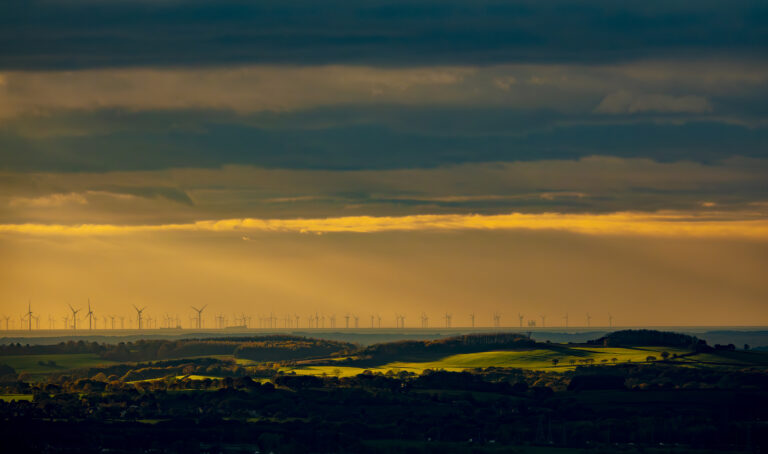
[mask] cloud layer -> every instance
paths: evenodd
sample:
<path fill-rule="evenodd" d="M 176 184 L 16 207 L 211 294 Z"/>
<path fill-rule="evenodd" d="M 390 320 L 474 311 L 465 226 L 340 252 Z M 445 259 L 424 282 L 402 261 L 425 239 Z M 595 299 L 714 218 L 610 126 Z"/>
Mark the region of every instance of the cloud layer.
<path fill-rule="evenodd" d="M 570 304 L 640 323 L 662 320 L 679 323 L 766 323 L 768 230 L 768 3 L 747 0 L 723 1 L 489 0 L 328 1 L 300 0 L 29 0 L 0 2 L 0 273 L 0 301 L 39 300 L 53 308 L 64 299 L 92 296 L 117 308 L 138 302 L 179 307 L 225 300 L 241 311 L 270 306 L 310 310 L 373 312 L 383 308 L 469 311 L 567 311 Z"/>
<path fill-rule="evenodd" d="M 743 0 L 727 2 L 678 0 L 615 3 L 607 0 L 592 0 L 581 2 L 520 0 L 512 2 L 493 0 L 466 1 L 450 0 L 368 1 L 364 2 L 292 0 L 152 1 L 92 1 L 33 0 L 22 2 L 3 2 L 0 6 L 0 68 L 77 68 L 88 67 L 210 65 L 241 63 L 345 63 L 386 65 L 439 64 L 455 65 L 529 61 L 612 61 L 663 56 L 673 58 L 715 54 L 745 56 L 765 55 L 768 42 L 765 3 Z"/>

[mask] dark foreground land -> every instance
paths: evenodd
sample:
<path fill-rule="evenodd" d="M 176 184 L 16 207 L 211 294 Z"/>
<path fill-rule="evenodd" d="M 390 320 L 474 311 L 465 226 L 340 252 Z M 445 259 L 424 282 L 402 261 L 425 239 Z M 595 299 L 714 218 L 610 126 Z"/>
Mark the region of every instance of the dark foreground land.
<path fill-rule="evenodd" d="M 61 355 L 70 354 L 72 348 L 96 349 L 114 361 L 107 365 L 51 372 L 45 375 L 26 374 L 0 365 L 3 399 L 0 403 L 0 452 L 108 453 L 246 453 L 459 453 L 550 453 L 583 451 L 668 453 L 689 452 L 765 452 L 768 448 L 768 377 L 765 354 L 726 346 L 714 348 L 689 337 L 624 332 L 592 343 L 590 348 L 638 348 L 631 343 L 666 347 L 676 353 L 639 362 L 589 362 L 564 368 L 554 360 L 550 368 L 480 367 L 458 372 L 428 369 L 418 373 L 393 369 L 347 376 L 295 374 L 297 363 L 363 365 L 384 363 L 400 356 L 431 361 L 451 353 L 515 350 L 520 352 L 563 351 L 574 346 L 535 343 L 521 336 L 467 336 L 453 341 L 396 343 L 364 348 L 307 339 L 274 339 L 226 340 L 212 346 L 202 342 L 193 347 L 174 345 L 192 355 L 195 349 L 219 349 L 225 341 L 256 359 L 234 359 L 212 354 L 141 362 L 138 358 L 149 354 L 146 345 L 100 346 L 74 345 L 58 347 Z M 3 354 L 41 352 L 21 345 L 5 348 Z M 278 362 L 274 351 L 282 352 L 292 359 Z M 698 355 L 710 361 L 691 362 Z M 271 358 L 260 362 L 259 355 Z"/>

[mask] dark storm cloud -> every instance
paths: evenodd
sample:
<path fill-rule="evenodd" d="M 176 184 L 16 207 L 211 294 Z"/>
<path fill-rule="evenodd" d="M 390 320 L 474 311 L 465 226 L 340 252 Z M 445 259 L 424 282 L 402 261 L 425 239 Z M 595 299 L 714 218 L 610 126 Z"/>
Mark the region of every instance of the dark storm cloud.
<path fill-rule="evenodd" d="M 718 55 L 763 57 L 768 49 L 768 4 L 760 1 L 698 1 L 688 0 L 632 2 L 600 1 L 490 1 L 428 0 L 403 2 L 330 0 L 325 2 L 272 0 L 264 1 L 227 0 L 217 1 L 82 1 L 32 0 L 1 2 L 0 17 L 0 68 L 82 68 L 86 67 L 204 65 L 243 63 L 356 63 L 389 65 L 428 64 L 481 64 L 517 61 L 601 62 L 641 58 L 686 57 Z"/>
<path fill-rule="evenodd" d="M 499 109 L 447 110 L 437 112 L 433 109 L 392 110 L 388 115 L 403 115 L 404 119 L 388 121 L 381 110 L 371 123 L 346 121 L 356 109 L 335 109 L 283 114 L 269 113 L 238 117 L 208 112 L 189 112 L 113 113 L 115 127 L 84 133 L 78 130 L 60 135 L 23 135 L 11 123 L 0 129 L 0 161 L 5 171 L 85 171 L 148 170 L 178 167 L 217 167 L 227 164 L 244 164 L 275 168 L 312 169 L 385 169 L 438 166 L 473 162 L 528 161 L 555 159 L 574 159 L 595 155 L 649 158 L 660 162 L 687 161 L 714 163 L 732 156 L 768 158 L 768 129 L 708 121 L 661 122 L 656 118 L 612 122 L 601 116 L 598 123 L 577 123 L 572 117 L 544 112 L 528 115 Z M 101 126 L 108 122 L 104 112 L 97 110 Z M 51 130 L 50 119 L 43 119 L 45 125 L 35 129 Z"/>

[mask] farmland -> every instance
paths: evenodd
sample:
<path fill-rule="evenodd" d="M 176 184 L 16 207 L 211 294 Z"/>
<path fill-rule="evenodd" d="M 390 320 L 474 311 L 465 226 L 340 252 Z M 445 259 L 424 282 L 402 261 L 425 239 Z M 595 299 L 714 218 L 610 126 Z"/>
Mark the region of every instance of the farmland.
<path fill-rule="evenodd" d="M 354 452 L 369 453 L 412 452 L 565 452 L 597 446 L 629 452 L 705 452 L 712 445 L 719 453 L 768 446 L 768 440 L 758 435 L 753 423 L 768 417 L 767 353 L 725 345 L 710 346 L 691 336 L 649 331 L 621 331 L 584 343 L 540 342 L 515 333 L 481 333 L 429 340 L 404 340 L 364 346 L 288 335 L 181 340 L 142 340 L 117 344 L 63 342 L 49 346 L 5 345 L 0 360 L 0 429 L 5 437 L 35 446 L 27 451 L 54 451 L 69 434 L 99 434 L 98 444 L 114 452 L 150 452 L 160 447 L 167 452 Z M 719 431 L 698 421 L 713 421 L 727 413 L 730 417 Z"/>
<path fill-rule="evenodd" d="M 105 365 L 114 364 L 114 361 L 106 360 L 101 358 L 95 354 L 86 353 L 82 354 L 62 354 L 28 355 L 0 356 L 0 364 L 4 364 L 13 368 L 20 373 L 25 373 L 33 375 L 42 375 L 74 369 L 93 367 L 101 365 Z"/>
<path fill-rule="evenodd" d="M 313 365 L 285 368 L 285 370 L 301 374 L 352 376 L 367 370 L 384 372 L 391 371 L 406 371 L 419 374 L 428 369 L 435 370 L 458 371 L 469 369 L 494 367 L 503 368 L 515 368 L 544 371 L 563 372 L 571 370 L 591 359 L 598 364 L 608 364 L 621 363 L 633 362 L 638 363 L 645 362 L 649 355 L 661 360 L 663 350 L 671 354 L 684 354 L 689 352 L 683 349 L 648 347 L 622 348 L 598 347 L 576 347 L 554 346 L 550 348 L 540 348 L 531 350 L 507 351 L 490 351 L 447 356 L 436 361 L 396 361 L 375 367 L 349 367 L 337 365 Z M 553 360 L 557 360 L 557 364 L 553 364 Z M 692 362 L 691 358 L 686 362 Z"/>

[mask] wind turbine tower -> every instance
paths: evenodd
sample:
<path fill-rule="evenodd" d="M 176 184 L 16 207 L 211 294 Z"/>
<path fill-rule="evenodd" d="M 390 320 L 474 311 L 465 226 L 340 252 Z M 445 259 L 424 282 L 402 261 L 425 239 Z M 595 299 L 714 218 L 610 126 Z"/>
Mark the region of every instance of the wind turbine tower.
<path fill-rule="evenodd" d="M 140 309 L 134 305 L 135 306 L 133 306 L 137 313 L 137 315 L 138 329 L 141 330 L 142 328 L 142 314 L 143 312 L 146 308 L 146 306 Z"/>
<path fill-rule="evenodd" d="M 90 304 L 90 300 L 88 298 L 88 311 L 86 315 L 89 319 L 89 330 L 92 330 L 93 328 L 93 318 L 94 314 L 91 308 Z"/>
<path fill-rule="evenodd" d="M 589 328 L 591 324 L 591 316 L 588 312 L 586 315 L 586 319 L 587 327 Z"/>
<path fill-rule="evenodd" d="M 207 306 L 207 304 L 203 306 L 203 307 L 199 309 L 193 306 L 191 306 L 193 310 L 195 310 L 196 311 L 198 315 L 196 323 L 197 325 L 197 329 L 201 329 L 202 327 L 202 319 L 201 315 L 203 311 Z"/>
<path fill-rule="evenodd" d="M 522 328 L 523 327 L 523 323 L 524 317 L 522 314 L 518 313 L 519 322 L 519 326 Z"/>
<path fill-rule="evenodd" d="M 471 328 L 474 328 L 475 326 L 475 313 L 470 313 L 469 315 L 471 324 Z"/>
<path fill-rule="evenodd" d="M 28 306 L 28 311 L 25 315 L 26 318 L 27 316 L 29 323 L 29 331 L 33 330 L 32 329 L 33 313 L 31 310 L 31 301 Z"/>
<path fill-rule="evenodd" d="M 497 312 L 496 311 L 493 315 L 493 319 L 494 327 L 498 328 L 499 326 L 500 328 L 500 323 L 501 315 Z"/>
<path fill-rule="evenodd" d="M 69 307 L 72 312 L 73 322 L 73 330 L 75 330 L 76 332 L 77 326 L 77 313 L 82 309 L 79 309 L 75 310 L 70 304 Z"/>
<path fill-rule="evenodd" d="M 546 315 L 541 315 L 540 317 L 542 321 L 542 327 L 543 327 L 547 326 L 545 325 L 546 319 Z"/>
<path fill-rule="evenodd" d="M 565 321 L 565 328 L 568 328 L 569 316 L 567 312 L 564 317 L 563 317 Z"/>

